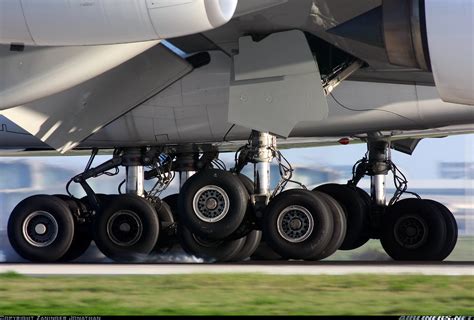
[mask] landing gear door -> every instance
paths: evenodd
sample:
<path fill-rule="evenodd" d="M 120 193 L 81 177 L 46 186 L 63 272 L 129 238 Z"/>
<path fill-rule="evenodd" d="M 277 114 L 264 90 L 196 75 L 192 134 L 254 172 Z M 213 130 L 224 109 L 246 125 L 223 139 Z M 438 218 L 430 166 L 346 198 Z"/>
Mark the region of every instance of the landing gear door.
<path fill-rule="evenodd" d="M 288 31 L 271 35 L 259 42 L 253 41 L 251 37 L 242 37 L 239 42 L 239 54 L 234 57 L 231 79 L 228 120 L 231 123 L 262 132 L 269 132 L 280 137 L 288 137 L 295 126 L 299 123 L 305 121 L 320 121 L 326 119 L 328 115 L 328 104 L 323 88 L 319 68 L 307 42 L 305 35 L 300 31 Z"/>

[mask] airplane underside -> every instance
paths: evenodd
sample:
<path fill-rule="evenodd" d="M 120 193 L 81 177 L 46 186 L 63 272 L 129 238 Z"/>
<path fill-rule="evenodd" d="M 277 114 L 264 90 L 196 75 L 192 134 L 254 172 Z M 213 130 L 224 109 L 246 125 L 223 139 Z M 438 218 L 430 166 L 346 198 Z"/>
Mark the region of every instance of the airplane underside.
<path fill-rule="evenodd" d="M 412 154 L 420 139 L 473 132 L 474 108 L 468 104 L 470 91 L 462 90 L 457 101 L 443 81 L 446 68 L 439 64 L 433 78 L 427 57 L 417 51 L 404 57 L 396 56 L 374 38 L 340 40 L 346 29 L 326 31 L 344 23 L 359 23 L 350 19 L 368 12 L 375 21 L 394 1 L 358 1 L 351 9 L 336 11 L 344 1 L 307 0 L 296 2 L 275 0 L 258 7 L 254 2 L 242 1 L 235 19 L 222 27 L 197 35 L 175 39 L 172 43 L 185 51 L 198 53 L 178 56 L 167 46 L 155 43 L 46 49 L 0 46 L 0 57 L 9 64 L 44 62 L 48 66 L 23 73 L 21 69 L 5 69 L 12 79 L 1 84 L 0 149 L 33 153 L 76 152 L 92 154 L 85 170 L 73 177 L 66 185 L 67 195 L 34 195 L 19 203 L 12 212 L 8 224 L 9 240 L 16 252 L 27 260 L 38 262 L 74 261 L 86 251 L 92 240 L 107 257 L 119 262 L 131 262 L 150 254 L 162 254 L 179 245 L 188 253 L 215 262 L 249 260 L 260 247 L 259 259 L 323 260 L 339 250 L 354 250 L 372 239 L 379 239 L 389 256 L 399 261 L 420 260 L 442 261 L 453 251 L 457 240 L 457 226 L 453 214 L 442 204 L 407 192 L 407 180 L 390 158 L 392 149 Z M 312 190 L 292 179 L 293 169 L 280 150 L 287 148 L 351 142 L 367 143 L 367 153 L 355 166 L 347 184 L 324 184 Z M 126 168 L 126 179 L 118 188 L 120 194 L 107 195 L 95 193 L 89 183 L 95 177 L 114 174 L 122 167 Z M 396 177 L 396 193 L 390 200 L 386 196 L 385 179 L 390 172 Z M 161 199 L 160 194 L 167 189 L 175 177 L 180 179 L 180 193 Z M 235 166 L 227 170 L 219 159 L 220 152 L 235 152 Z M 270 166 L 273 162 L 279 166 L 280 181 L 275 189 L 270 189 Z M 111 154 L 111 159 L 93 168 L 94 158 L 102 149 Z M 87 195 L 81 199 L 74 198 L 69 191 L 71 184 L 78 184 Z M 365 175 L 371 178 L 371 194 L 356 186 Z M 57 59 L 77 62 L 80 68 L 64 71 Z M 31 88 L 24 97 L 14 94 L 26 78 Z M 104 65 L 96 64 L 94 57 L 114 56 Z M 246 166 L 253 166 L 252 180 L 241 173 Z M 44 80 L 45 69 L 53 74 L 54 85 Z M 156 181 L 152 190 L 145 190 L 144 180 Z M 400 59 L 405 68 L 392 66 L 395 58 Z M 389 27 L 385 27 L 385 38 L 393 35 Z M 287 189 L 288 183 L 296 183 L 297 189 Z M 455 103 L 442 102 L 439 92 L 448 100 Z"/>

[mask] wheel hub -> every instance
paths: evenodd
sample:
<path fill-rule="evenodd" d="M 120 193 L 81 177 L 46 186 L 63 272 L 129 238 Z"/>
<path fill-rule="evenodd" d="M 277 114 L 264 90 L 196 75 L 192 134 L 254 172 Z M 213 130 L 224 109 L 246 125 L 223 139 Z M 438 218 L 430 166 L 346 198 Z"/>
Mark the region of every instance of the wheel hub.
<path fill-rule="evenodd" d="M 33 246 L 38 247 L 46 247 L 52 244 L 56 239 L 58 235 L 58 223 L 52 214 L 45 211 L 36 211 L 27 216 L 27 217 L 23 223 L 22 230 L 23 235 L 26 241 Z"/>
<path fill-rule="evenodd" d="M 214 223 L 219 221 L 223 219 L 227 214 L 230 208 L 229 203 L 230 203 L 229 198 L 227 194 L 223 189 L 219 187 L 214 185 L 210 185 L 202 188 L 196 193 L 193 199 L 193 208 L 194 212 L 199 219 L 206 222 L 210 223 Z"/>
<path fill-rule="evenodd" d="M 304 241 L 308 239 L 312 233 L 314 229 L 314 221 L 313 217 L 309 211 L 304 207 L 294 205 L 296 206 L 290 206 L 284 209 L 279 215 L 277 221 L 277 229 L 281 237 L 288 241 L 292 243 L 299 243 Z"/>
<path fill-rule="evenodd" d="M 139 216 L 134 212 L 126 210 L 122 210 L 124 211 L 119 211 L 113 214 L 107 223 L 107 233 L 110 238 L 116 245 L 124 247 L 128 247 L 133 245 L 138 242 L 143 232 L 143 225 L 141 220 Z"/>
<path fill-rule="evenodd" d="M 300 229 L 303 225 L 303 222 L 299 219 L 292 219 L 290 223 L 290 227 L 292 230 L 296 230 Z"/>
<path fill-rule="evenodd" d="M 209 210 L 215 210 L 217 208 L 218 204 L 217 200 L 212 198 L 210 199 L 208 199 L 206 204 L 206 208 Z"/>
<path fill-rule="evenodd" d="M 395 225 L 394 229 L 394 233 L 396 241 L 403 247 L 409 249 L 414 249 L 418 248 L 425 243 L 428 235 L 428 228 L 424 220 L 419 217 L 410 215 L 412 216 L 408 216 L 400 218 Z"/>
<path fill-rule="evenodd" d="M 35 232 L 40 235 L 44 235 L 47 231 L 46 225 L 45 225 L 41 223 L 35 226 Z"/>
<path fill-rule="evenodd" d="M 121 224 L 119 229 L 121 230 L 119 231 L 126 232 L 130 232 L 131 228 L 131 226 L 127 223 L 122 223 L 124 224 Z"/>

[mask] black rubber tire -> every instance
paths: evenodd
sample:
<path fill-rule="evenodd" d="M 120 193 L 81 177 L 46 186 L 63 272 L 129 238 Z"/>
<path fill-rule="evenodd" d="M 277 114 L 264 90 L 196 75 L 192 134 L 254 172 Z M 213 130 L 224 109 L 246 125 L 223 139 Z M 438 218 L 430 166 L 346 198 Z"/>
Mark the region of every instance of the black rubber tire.
<path fill-rule="evenodd" d="M 243 247 L 242 248 L 231 260 L 236 262 L 243 261 L 251 257 L 255 252 L 259 246 L 261 241 L 262 235 L 262 231 L 258 230 L 252 230 L 245 238 L 245 242 Z"/>
<path fill-rule="evenodd" d="M 406 261 L 427 260 L 434 261 L 439 257 L 447 238 L 446 223 L 443 214 L 437 214 L 437 209 L 431 204 L 420 199 L 411 198 L 401 200 L 388 209 L 383 221 L 381 243 L 385 251 L 392 259 L 400 261 Z M 410 217 L 413 217 L 424 224 L 428 230 L 424 231 L 426 236 L 417 247 L 412 248 L 408 248 L 397 241 L 395 234 L 395 230 L 398 223 Z"/>
<path fill-rule="evenodd" d="M 66 254 L 72 243 L 74 238 L 74 219 L 67 205 L 61 200 L 53 196 L 45 195 L 37 195 L 25 199 L 16 206 L 9 217 L 8 226 L 8 235 L 10 243 L 15 251 L 24 258 L 33 262 L 53 262 L 57 261 Z M 36 211 L 43 211 L 48 213 L 55 219 L 58 226 L 57 234 L 55 240 L 50 244 L 44 247 L 37 247 L 29 243 L 23 235 L 23 224 L 30 214 Z"/>
<path fill-rule="evenodd" d="M 155 209 L 158 215 L 159 220 L 161 228 L 159 233 L 158 240 L 153 251 L 159 254 L 167 253 L 178 243 L 177 236 L 176 222 L 172 211 L 170 207 L 166 202 L 162 200 L 155 204 Z"/>
<path fill-rule="evenodd" d="M 242 183 L 249 194 L 253 194 L 254 192 L 254 184 L 252 180 L 247 176 L 242 174 L 239 174 L 238 177 Z"/>
<path fill-rule="evenodd" d="M 249 200 L 246 213 L 244 218 L 241 224 L 227 239 L 231 240 L 231 239 L 235 240 L 246 236 L 256 229 L 257 229 L 257 225 L 256 218 L 253 205 Z M 252 180 L 243 174 L 239 174 L 238 177 L 244 186 L 250 197 L 250 195 L 254 194 L 254 185 Z"/>
<path fill-rule="evenodd" d="M 64 256 L 59 259 L 59 261 L 64 262 L 74 261 L 83 255 L 89 248 L 91 244 L 92 240 L 92 224 L 76 224 L 75 235 L 71 246 Z"/>
<path fill-rule="evenodd" d="M 371 206 L 372 206 L 372 202 L 371 197 L 366 191 L 361 188 L 356 186 L 355 189 L 358 194 L 364 202 L 369 210 L 370 210 Z"/>
<path fill-rule="evenodd" d="M 177 219 L 179 218 L 178 211 L 178 203 L 179 195 L 177 192 L 176 194 L 172 194 L 167 196 L 162 199 L 162 201 L 167 203 L 174 217 L 175 222 L 176 221 L 180 221 Z"/>
<path fill-rule="evenodd" d="M 276 252 L 283 257 L 289 259 L 306 259 L 319 254 L 325 249 L 331 240 L 334 224 L 332 214 L 330 209 L 322 199 L 311 191 L 298 189 L 295 189 L 282 192 L 269 202 L 263 222 L 263 230 L 265 239 L 268 245 Z M 312 232 L 307 239 L 296 243 L 287 240 L 278 232 L 278 219 L 281 213 L 289 206 L 300 206 L 307 210 L 315 221 Z"/>
<path fill-rule="evenodd" d="M 246 238 L 242 238 L 235 240 L 205 240 L 195 235 L 187 228 L 183 225 L 178 225 L 178 235 L 182 247 L 185 252 L 196 257 L 204 259 L 208 262 L 227 262 L 232 260 L 242 249 L 245 243 Z"/>
<path fill-rule="evenodd" d="M 324 193 L 317 191 L 312 191 L 321 197 L 326 203 L 330 207 L 334 221 L 334 228 L 331 240 L 325 249 L 319 254 L 312 257 L 311 256 L 311 260 L 322 260 L 330 256 L 336 252 L 340 247 L 345 239 L 347 228 L 347 222 L 345 213 L 343 209 L 335 199 L 328 195 Z"/>
<path fill-rule="evenodd" d="M 121 195 L 113 197 L 113 201 L 109 201 L 96 216 L 93 224 L 94 236 L 94 240 L 97 246 L 103 254 L 115 261 L 122 262 L 131 262 L 137 260 L 142 255 L 147 255 L 152 251 L 156 244 L 158 239 L 160 227 L 159 220 L 156 212 L 152 205 L 144 199 L 134 195 Z M 114 242 L 109 235 L 107 231 L 107 225 L 115 213 L 124 210 L 133 212 L 141 224 L 143 229 L 139 238 L 129 245 L 121 245 Z"/>
<path fill-rule="evenodd" d="M 259 245 L 251 257 L 251 260 L 258 261 L 271 261 L 284 260 L 284 258 L 273 250 L 265 241 L 262 235 L 262 239 Z"/>
<path fill-rule="evenodd" d="M 200 237 L 207 239 L 223 239 L 230 236 L 233 232 L 237 230 L 242 223 L 246 214 L 249 198 L 249 194 L 240 180 L 236 175 L 222 170 L 208 169 L 198 173 L 189 178 L 183 186 L 179 195 L 178 208 L 179 221 L 183 223 L 191 232 Z M 200 219 L 195 212 L 193 208 L 193 199 L 202 188 L 213 185 L 219 187 L 227 194 L 229 201 L 227 214 L 221 220 L 214 222 L 208 222 Z"/>
<path fill-rule="evenodd" d="M 371 197 L 365 190 L 361 188 L 356 186 L 355 189 L 357 193 L 362 200 L 365 205 L 365 216 L 367 220 L 366 221 L 367 224 L 361 236 L 355 244 L 355 246 L 360 247 L 364 245 L 368 241 L 372 238 L 376 238 L 378 239 L 380 237 L 373 237 L 373 236 L 378 234 L 378 232 L 373 232 L 372 228 L 370 218 L 371 220 L 372 210 L 372 201 Z"/>
<path fill-rule="evenodd" d="M 433 205 L 444 217 L 446 224 L 447 230 L 447 234 L 446 241 L 443 247 L 438 256 L 434 258 L 437 261 L 442 261 L 446 259 L 450 255 L 454 249 L 456 245 L 458 237 L 458 228 L 456 220 L 452 213 L 447 207 L 442 204 L 438 202 L 433 200 L 425 199 L 424 201 L 429 203 Z"/>
<path fill-rule="evenodd" d="M 104 208 L 113 198 L 118 196 L 120 195 L 96 194 L 96 196 L 98 200 L 100 208 Z M 90 203 L 89 200 L 88 196 L 85 196 L 78 200 L 86 207 L 86 209 L 91 211 L 94 210 L 94 209 Z"/>
<path fill-rule="evenodd" d="M 64 201 L 68 206 L 70 210 L 73 214 L 75 229 L 74 237 L 72 243 L 70 247 L 64 256 L 58 260 L 62 262 L 67 262 L 72 261 L 80 257 L 86 252 L 90 245 L 92 241 L 92 225 L 90 221 L 80 222 L 74 214 L 83 214 L 87 210 L 86 207 L 80 200 L 72 198 L 67 195 L 53 195 Z"/>
<path fill-rule="evenodd" d="M 327 184 L 316 187 L 313 191 L 319 191 L 328 194 L 338 202 L 345 211 L 347 220 L 347 227 L 346 236 L 339 250 L 352 250 L 360 247 L 368 241 L 370 237 L 370 229 L 368 213 L 364 200 L 362 198 L 356 190 L 346 185 L 332 184 Z"/>
<path fill-rule="evenodd" d="M 256 219 L 252 204 L 249 201 L 249 207 L 243 225 L 231 236 L 247 236 L 246 242 L 241 252 L 237 257 L 234 257 L 233 261 L 240 261 L 250 257 L 253 260 L 270 260 L 280 260 L 283 258 L 275 252 L 267 245 L 263 242 L 261 230 L 255 230 L 256 224 Z M 240 173 L 239 178 L 251 196 L 254 192 L 254 182 L 247 176 Z"/>

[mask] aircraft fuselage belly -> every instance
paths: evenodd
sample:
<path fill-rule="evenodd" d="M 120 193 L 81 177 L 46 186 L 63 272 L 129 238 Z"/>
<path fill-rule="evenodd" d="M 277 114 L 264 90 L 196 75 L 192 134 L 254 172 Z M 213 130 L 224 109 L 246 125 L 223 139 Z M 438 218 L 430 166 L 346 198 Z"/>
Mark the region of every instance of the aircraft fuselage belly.
<path fill-rule="evenodd" d="M 211 53 L 212 61 L 209 65 L 197 69 L 133 110 L 109 124 L 79 145 L 83 148 L 98 147 L 102 148 L 193 143 L 219 143 L 224 141 L 239 141 L 247 139 L 251 130 L 228 122 L 230 71 L 230 58 L 219 52 Z M 345 81 L 328 97 L 329 111 L 328 119 L 316 122 L 312 121 L 301 122 L 296 125 L 290 134 L 290 138 L 315 137 L 342 137 L 378 131 L 386 131 L 398 134 L 412 130 L 423 130 L 448 126 L 470 124 L 474 123 L 474 107 L 445 103 L 440 100 L 434 87 L 426 86 Z M 0 117 L 0 148 L 43 148 L 47 146 L 5 118 Z"/>

